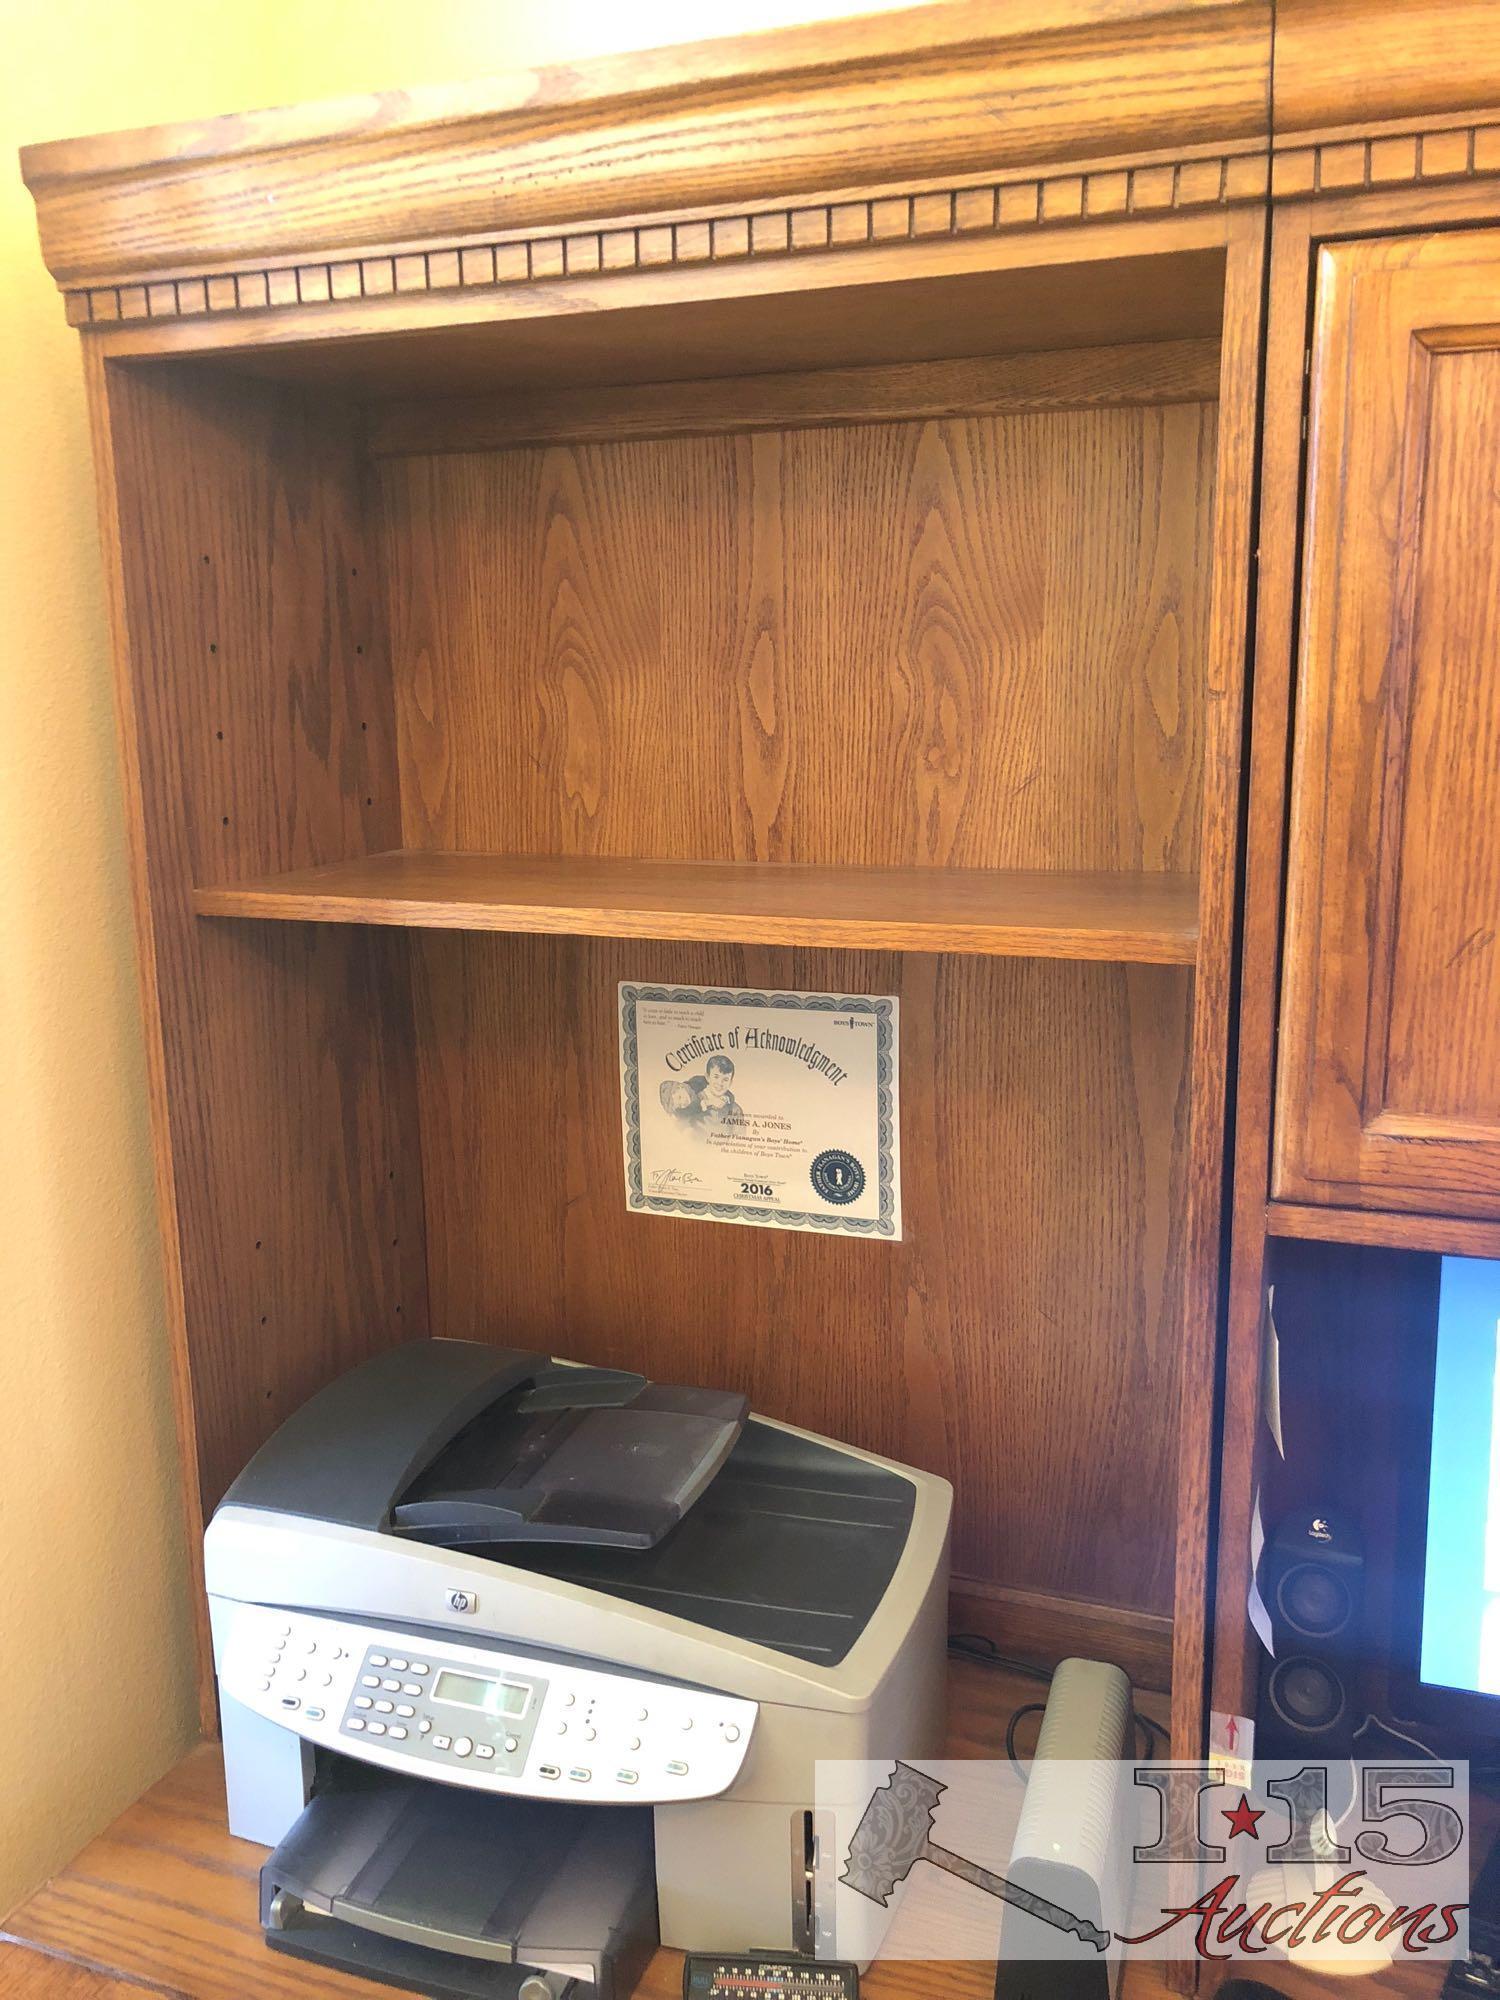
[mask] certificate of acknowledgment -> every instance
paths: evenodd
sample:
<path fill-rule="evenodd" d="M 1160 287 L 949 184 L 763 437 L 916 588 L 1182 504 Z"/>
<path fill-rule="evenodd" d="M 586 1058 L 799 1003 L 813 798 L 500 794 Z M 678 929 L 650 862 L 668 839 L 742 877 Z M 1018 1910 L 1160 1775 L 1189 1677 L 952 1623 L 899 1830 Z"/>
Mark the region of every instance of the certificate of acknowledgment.
<path fill-rule="evenodd" d="M 899 1004 L 897 998 L 621 984 L 618 992 L 626 1202 L 634 1210 L 702 1220 L 899 1240 L 901 1233 L 899 1158 Z"/>

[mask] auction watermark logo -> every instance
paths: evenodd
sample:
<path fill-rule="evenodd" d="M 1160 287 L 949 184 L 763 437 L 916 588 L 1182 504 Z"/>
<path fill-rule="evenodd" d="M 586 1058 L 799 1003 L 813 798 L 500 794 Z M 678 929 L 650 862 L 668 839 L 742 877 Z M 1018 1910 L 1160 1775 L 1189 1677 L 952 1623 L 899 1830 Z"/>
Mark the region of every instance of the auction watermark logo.
<path fill-rule="evenodd" d="M 819 1764 L 814 1897 L 820 1952 L 843 1958 L 1054 1960 L 1165 1959 L 1287 1961 L 1329 1970 L 1370 1972 L 1389 1964 L 1468 1955 L 1468 1765 L 1434 1760 L 1258 1763 L 1252 1774 L 1218 1764 L 1048 1759 L 1024 1768 L 989 1760 Z"/>

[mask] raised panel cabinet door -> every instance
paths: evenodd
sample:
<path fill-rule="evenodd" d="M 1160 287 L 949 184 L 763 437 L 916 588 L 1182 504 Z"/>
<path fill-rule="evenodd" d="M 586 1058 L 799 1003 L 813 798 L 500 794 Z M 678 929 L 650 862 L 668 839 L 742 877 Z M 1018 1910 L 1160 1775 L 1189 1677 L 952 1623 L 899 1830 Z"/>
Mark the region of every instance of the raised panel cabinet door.
<path fill-rule="evenodd" d="M 1307 493 L 1273 1194 L 1291 1200 L 1460 1215 L 1500 1214 L 1500 229 L 1327 245 L 1319 254 L 1310 392 Z"/>

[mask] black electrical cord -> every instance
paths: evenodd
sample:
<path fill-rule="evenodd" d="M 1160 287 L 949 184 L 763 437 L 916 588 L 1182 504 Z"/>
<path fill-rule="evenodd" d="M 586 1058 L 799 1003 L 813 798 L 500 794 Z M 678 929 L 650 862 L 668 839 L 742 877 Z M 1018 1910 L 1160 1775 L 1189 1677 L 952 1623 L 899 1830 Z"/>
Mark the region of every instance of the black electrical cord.
<path fill-rule="evenodd" d="M 1006 1754 L 1012 1765 L 1023 1770 L 1030 1760 L 1022 1760 L 1016 1753 L 1016 1731 L 1020 1722 L 1031 1715 L 1044 1713 L 1046 1705 L 1043 1701 L 1020 1705 L 1013 1711 L 1007 1724 L 1005 1739 Z"/>
<path fill-rule="evenodd" d="M 1051 1669 L 1001 1653 L 991 1640 L 981 1634 L 965 1632 L 950 1635 L 947 1645 L 949 1656 L 970 1660 L 981 1665 L 1003 1669 L 1050 1684 L 1053 1674 Z"/>
<path fill-rule="evenodd" d="M 1146 1759 L 1153 1760 L 1160 1754 L 1158 1744 L 1164 1751 L 1170 1743 L 1169 1730 L 1154 1719 L 1136 1710 L 1132 1710 L 1132 1719 L 1137 1731 L 1146 1738 Z"/>
<path fill-rule="evenodd" d="M 1002 1670 L 1050 1684 L 1054 1671 L 1003 1653 L 984 1635 L 973 1633 L 952 1634 L 948 1641 L 949 1656 L 993 1669 Z M 1169 1733 L 1160 1723 L 1133 1708 L 1131 1720 L 1138 1739 L 1145 1738 L 1145 1759 L 1155 1759 L 1169 1742 Z M 1005 1738 L 1006 1757 L 1018 1769 L 1024 1769 L 1029 1760 L 1024 1760 L 1016 1753 L 1017 1726 L 1028 1717 L 1045 1711 L 1045 1701 L 1018 1705 L 1008 1720 Z"/>

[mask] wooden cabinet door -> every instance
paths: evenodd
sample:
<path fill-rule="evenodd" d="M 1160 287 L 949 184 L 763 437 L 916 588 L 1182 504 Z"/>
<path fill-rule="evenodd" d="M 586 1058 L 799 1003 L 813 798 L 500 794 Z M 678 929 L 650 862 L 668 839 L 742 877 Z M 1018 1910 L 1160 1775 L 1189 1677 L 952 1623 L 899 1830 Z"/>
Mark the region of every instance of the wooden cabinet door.
<path fill-rule="evenodd" d="M 1282 1199 L 1464 1215 L 1500 1214 L 1500 229 L 1337 244 L 1320 252 L 1311 370 L 1307 495 L 1273 1190 Z"/>

